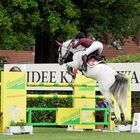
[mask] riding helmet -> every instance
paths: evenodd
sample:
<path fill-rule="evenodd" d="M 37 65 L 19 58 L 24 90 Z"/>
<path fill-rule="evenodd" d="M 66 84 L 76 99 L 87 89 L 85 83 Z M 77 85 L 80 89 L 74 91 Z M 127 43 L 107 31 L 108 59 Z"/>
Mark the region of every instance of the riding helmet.
<path fill-rule="evenodd" d="M 77 35 L 75 37 L 75 39 L 79 39 L 84 38 L 86 37 L 84 33 L 82 32 L 81 32 L 77 33 Z"/>

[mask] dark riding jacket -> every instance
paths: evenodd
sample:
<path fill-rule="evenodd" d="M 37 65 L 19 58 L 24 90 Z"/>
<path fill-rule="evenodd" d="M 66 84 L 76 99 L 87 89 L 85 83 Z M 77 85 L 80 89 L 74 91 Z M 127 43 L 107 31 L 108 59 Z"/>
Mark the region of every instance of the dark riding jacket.
<path fill-rule="evenodd" d="M 86 48 L 90 47 L 93 42 L 93 40 L 89 38 L 83 38 L 79 39 L 79 40 L 76 44 L 71 47 L 74 48 L 75 48 L 80 45 L 84 46 Z"/>

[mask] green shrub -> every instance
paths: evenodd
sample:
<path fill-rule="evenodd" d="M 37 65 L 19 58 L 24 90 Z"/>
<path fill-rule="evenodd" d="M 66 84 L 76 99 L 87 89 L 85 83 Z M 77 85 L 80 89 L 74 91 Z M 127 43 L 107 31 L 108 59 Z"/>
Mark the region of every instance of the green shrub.
<path fill-rule="evenodd" d="M 49 99 L 47 98 L 48 99 L 41 97 L 37 98 L 27 98 L 27 107 L 31 107 L 46 108 L 71 108 L 72 106 L 72 99 L 68 98 L 68 99 L 50 98 Z M 33 111 L 32 114 L 32 122 L 55 122 L 56 116 L 55 118 L 56 114 L 56 111 Z M 63 94 L 67 94 L 65 95 L 71 94 L 70 92 L 66 92 L 64 93 L 60 93 Z M 51 92 L 51 94 L 55 94 L 53 93 Z M 45 93 L 46 95 L 46 92 Z"/>
<path fill-rule="evenodd" d="M 140 62 L 140 54 L 137 54 L 133 55 L 120 55 L 116 57 L 108 59 L 107 58 L 107 63 L 126 63 L 130 62 L 128 63 L 135 62 Z"/>

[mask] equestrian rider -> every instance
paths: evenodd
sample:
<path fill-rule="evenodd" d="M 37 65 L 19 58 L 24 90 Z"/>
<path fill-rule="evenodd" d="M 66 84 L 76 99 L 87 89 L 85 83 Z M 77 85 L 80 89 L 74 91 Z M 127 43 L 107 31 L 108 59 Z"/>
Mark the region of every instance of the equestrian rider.
<path fill-rule="evenodd" d="M 100 56 L 103 50 L 103 45 L 102 43 L 98 41 L 94 41 L 94 39 L 90 37 L 90 38 L 85 36 L 84 33 L 80 32 L 76 35 L 75 39 L 79 41 L 75 44 L 73 43 L 72 42 L 72 47 L 75 48 L 80 45 L 85 46 L 83 47 L 87 48 L 84 53 L 82 57 L 83 62 L 82 69 L 82 70 L 86 72 L 87 70 L 87 61 L 88 57 L 92 52 L 94 55 L 95 51 L 97 56 L 98 55 Z"/>

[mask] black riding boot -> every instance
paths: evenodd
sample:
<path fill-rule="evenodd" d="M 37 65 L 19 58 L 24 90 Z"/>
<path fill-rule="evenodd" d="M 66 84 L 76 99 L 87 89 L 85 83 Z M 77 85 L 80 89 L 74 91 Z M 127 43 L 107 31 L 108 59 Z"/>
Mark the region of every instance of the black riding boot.
<path fill-rule="evenodd" d="M 84 55 L 82 56 L 83 64 L 82 68 L 85 73 L 87 70 L 87 62 L 88 56 L 86 55 Z"/>

